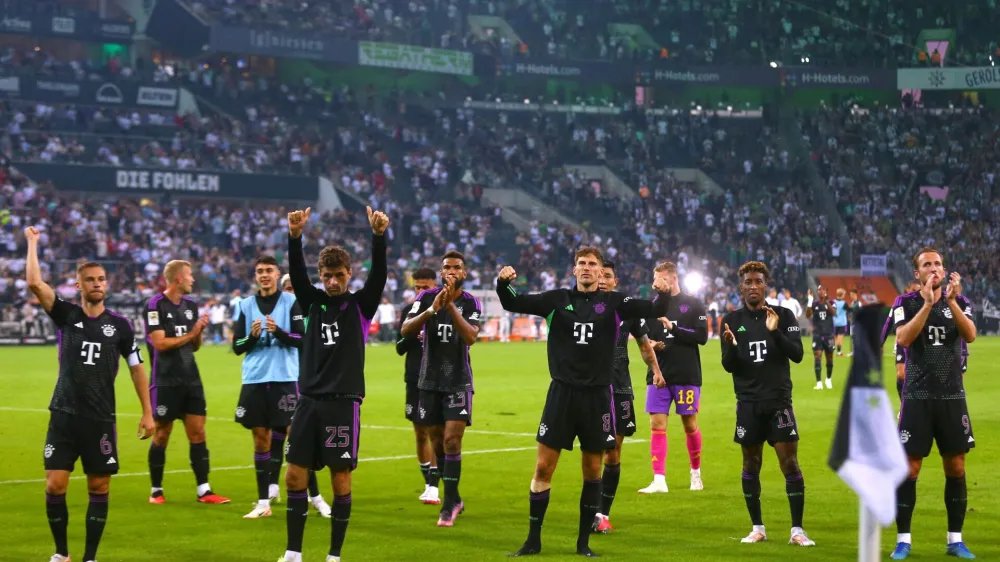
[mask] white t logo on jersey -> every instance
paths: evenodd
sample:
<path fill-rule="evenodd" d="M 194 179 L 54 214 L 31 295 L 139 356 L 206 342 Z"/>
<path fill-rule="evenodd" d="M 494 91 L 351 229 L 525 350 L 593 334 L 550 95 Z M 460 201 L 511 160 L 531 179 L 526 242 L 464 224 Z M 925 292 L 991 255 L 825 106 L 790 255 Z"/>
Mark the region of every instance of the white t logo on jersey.
<path fill-rule="evenodd" d="M 338 322 L 334 322 L 333 324 L 329 324 L 321 323 L 321 335 L 324 346 L 332 346 L 336 344 L 336 339 L 339 338 L 339 329 Z"/>
<path fill-rule="evenodd" d="M 84 364 L 89 365 L 96 365 L 93 359 L 100 358 L 101 343 L 96 342 L 82 341 L 81 357 L 85 357 Z"/>
<path fill-rule="evenodd" d="M 453 326 L 445 324 L 439 324 L 437 327 L 437 331 L 440 338 L 441 342 L 446 343 L 450 343 L 450 337 L 454 330 Z"/>
<path fill-rule="evenodd" d="M 751 357 L 754 359 L 754 362 L 764 362 L 767 354 L 767 343 L 764 339 L 760 341 L 752 341 L 748 343 Z"/>
<path fill-rule="evenodd" d="M 176 337 L 180 337 L 184 336 L 187 332 L 187 327 L 182 325 L 179 325 L 174 327 L 175 329 L 175 333 Z"/>
<path fill-rule="evenodd" d="M 928 326 L 928 339 L 932 342 L 931 346 L 944 346 L 943 341 L 945 336 L 946 328 L 942 326 Z"/>
<path fill-rule="evenodd" d="M 589 343 L 589 339 L 593 337 L 594 329 L 594 323 L 586 323 L 574 322 L 574 327 L 573 332 L 577 345 L 585 345 Z"/>

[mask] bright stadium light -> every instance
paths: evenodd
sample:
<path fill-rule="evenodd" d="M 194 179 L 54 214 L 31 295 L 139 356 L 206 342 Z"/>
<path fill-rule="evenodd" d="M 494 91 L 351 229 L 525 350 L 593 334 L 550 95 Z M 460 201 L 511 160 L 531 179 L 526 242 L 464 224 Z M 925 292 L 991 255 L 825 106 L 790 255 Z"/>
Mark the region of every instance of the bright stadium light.
<path fill-rule="evenodd" d="M 685 276 L 682 282 L 685 290 L 687 293 L 692 294 L 696 293 L 701 290 L 704 282 L 703 276 L 697 272 L 691 272 Z"/>

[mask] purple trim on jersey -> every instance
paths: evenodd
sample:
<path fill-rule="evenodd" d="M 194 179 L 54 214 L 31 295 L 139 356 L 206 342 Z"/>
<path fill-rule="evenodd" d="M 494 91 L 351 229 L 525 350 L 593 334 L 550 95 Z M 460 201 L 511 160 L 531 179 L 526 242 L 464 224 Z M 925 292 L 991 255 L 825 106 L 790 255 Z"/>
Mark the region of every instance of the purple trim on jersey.
<path fill-rule="evenodd" d="M 686 328 L 680 326 L 675 324 L 675 328 L 686 332 L 694 334 L 695 330 L 694 329 Z"/>
<path fill-rule="evenodd" d="M 616 347 L 619 338 L 622 321 L 618 314 L 617 309 L 614 316 L 615 322 L 615 335 L 614 340 Z"/>
<path fill-rule="evenodd" d="M 158 302 L 164 298 L 164 293 L 159 293 L 150 299 L 148 303 L 148 310 L 156 310 Z"/>
<path fill-rule="evenodd" d="M 61 328 L 57 330 L 57 360 L 61 365 L 62 355 L 62 330 Z"/>
<path fill-rule="evenodd" d="M 117 446 L 118 437 L 117 430 L 117 425 L 118 424 L 114 423 L 112 425 L 114 442 Z"/>
<path fill-rule="evenodd" d="M 354 412 L 353 417 L 353 432 L 354 438 L 352 447 L 354 464 L 356 464 L 358 460 L 360 421 L 360 402 L 354 402 L 353 409 Z"/>
<path fill-rule="evenodd" d="M 185 295 L 182 295 L 181 300 L 186 300 L 193 303 L 197 304 L 197 302 L 196 300 Z"/>
<path fill-rule="evenodd" d="M 613 386 L 609 385 L 610 407 L 610 413 L 612 428 L 612 434 L 617 436 L 616 416 L 616 412 L 615 395 Z"/>
<path fill-rule="evenodd" d="M 360 318 L 363 335 L 363 339 L 365 344 L 367 344 L 371 325 L 372 319 L 365 316 L 361 309 L 359 304 L 355 303 Z"/>
<path fill-rule="evenodd" d="M 301 339 L 301 335 L 297 333 L 289 332 L 287 333 L 288 337 L 295 339 Z"/>

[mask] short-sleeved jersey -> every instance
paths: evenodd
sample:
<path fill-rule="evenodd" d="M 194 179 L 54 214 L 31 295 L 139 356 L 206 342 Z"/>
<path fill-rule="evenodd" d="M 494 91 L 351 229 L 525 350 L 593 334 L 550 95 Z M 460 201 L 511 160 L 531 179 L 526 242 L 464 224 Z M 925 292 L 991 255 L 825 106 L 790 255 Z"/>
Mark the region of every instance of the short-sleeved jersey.
<path fill-rule="evenodd" d="M 422 390 L 453 393 L 473 391 L 473 378 L 469 348 L 456 331 L 451 312 L 443 307 L 427 321 L 422 328 L 423 338 L 423 349 L 418 386 Z M 482 310 L 480 302 L 469 293 L 464 291 L 454 301 L 454 305 L 465 320 L 473 326 L 479 326 Z M 431 308 L 435 299 L 442 289 L 441 287 L 421 292 L 407 313 L 407 319 L 413 318 Z"/>
<path fill-rule="evenodd" d="M 656 352 L 657 362 L 662 375 L 668 385 L 702 386 L 702 373 L 699 347 L 708 341 L 708 330 L 705 307 L 703 303 L 693 296 L 681 293 L 672 297 L 667 316 L 674 324 L 668 333 L 657 319 L 648 319 L 649 339 L 665 343 L 664 349 Z M 646 380 L 648 386 L 653 384 L 653 373 L 649 369 Z"/>
<path fill-rule="evenodd" d="M 49 314 L 58 329 L 59 374 L 49 409 L 96 420 L 114 422 L 116 409 L 114 385 L 122 356 L 126 358 L 129 365 L 134 366 L 142 362 L 131 323 L 125 318 L 106 309 L 98 317 L 88 317 L 80 306 L 57 298 Z"/>
<path fill-rule="evenodd" d="M 192 330 L 198 318 L 198 305 L 194 300 L 184 297 L 176 305 L 162 293 L 150 298 L 144 316 L 148 352 L 152 358 L 151 363 L 150 387 L 201 385 L 200 375 L 194 354 L 195 348 L 193 342 L 165 352 L 158 352 L 153 346 L 150 337 L 153 331 L 163 331 L 166 338 L 182 337 Z"/>
<path fill-rule="evenodd" d="M 836 299 L 832 302 L 835 308 L 834 313 L 834 327 L 843 327 L 847 325 L 847 305 L 846 301 L 840 299 Z"/>
<path fill-rule="evenodd" d="M 629 364 L 628 345 L 630 333 L 637 341 L 647 335 L 649 330 L 645 319 L 620 319 L 614 359 L 614 369 L 613 386 L 615 394 L 625 394 L 632 395 L 633 391 Z"/>
<path fill-rule="evenodd" d="M 832 336 L 834 333 L 834 314 L 833 307 L 831 302 L 823 301 L 816 299 L 811 306 L 812 310 L 811 319 L 814 336 Z"/>
<path fill-rule="evenodd" d="M 953 314 L 943 295 L 932 307 L 923 328 L 907 349 L 906 358 L 906 374 L 902 399 L 921 399 L 952 400 L 965 398 L 962 373 L 963 350 L 961 338 Z M 903 294 L 895 300 L 891 314 L 897 333 L 900 327 L 910 322 L 923 306 L 925 302 L 919 292 Z M 969 318 L 973 317 L 973 305 L 963 296 L 959 295 L 956 300 L 960 311 Z"/>

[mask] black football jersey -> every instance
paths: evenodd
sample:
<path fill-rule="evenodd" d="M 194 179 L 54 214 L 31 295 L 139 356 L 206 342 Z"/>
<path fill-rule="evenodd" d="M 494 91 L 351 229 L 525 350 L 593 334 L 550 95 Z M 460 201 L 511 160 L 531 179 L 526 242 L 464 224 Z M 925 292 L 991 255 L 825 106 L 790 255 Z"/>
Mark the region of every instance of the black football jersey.
<path fill-rule="evenodd" d="M 422 328 L 423 340 L 423 351 L 418 386 L 422 390 L 451 393 L 460 392 L 473 392 L 473 378 L 469 348 L 456 331 L 451 313 L 443 307 L 427 321 Z M 479 300 L 464 290 L 453 302 L 464 319 L 473 326 L 479 326 L 482 309 Z M 441 287 L 421 292 L 407 313 L 407 319 L 417 316 L 432 306 L 434 300 L 442 289 Z"/>
<path fill-rule="evenodd" d="M 114 422 L 116 405 L 114 385 L 122 357 L 126 358 L 129 365 L 134 366 L 142 362 L 132 325 L 126 318 L 107 309 L 94 319 L 86 315 L 80 306 L 57 298 L 49 314 L 58 329 L 58 344 L 59 374 L 50 404 L 48 409 L 102 421 Z"/>
<path fill-rule="evenodd" d="M 834 335 L 834 326 L 833 322 L 834 312 L 834 307 L 831 302 L 822 301 L 817 299 L 812 303 L 812 314 L 811 319 L 814 336 L 830 336 Z"/>
<path fill-rule="evenodd" d="M 906 373 L 902 398 L 919 400 L 926 399 L 952 400 L 965 398 L 962 372 L 965 355 L 964 341 L 959 334 L 952 311 L 943 296 L 933 306 L 922 331 L 912 342 L 905 353 Z M 892 311 L 892 319 L 897 331 L 917 314 L 925 302 L 919 292 L 903 294 L 895 300 Z M 956 299 L 962 314 L 973 318 L 972 304 L 963 296 L 959 295 Z"/>
<path fill-rule="evenodd" d="M 163 331 L 166 338 L 182 337 L 192 330 L 198 319 L 198 304 L 192 299 L 183 296 L 179 303 L 175 304 L 162 293 L 153 296 L 148 303 L 144 318 L 147 337 L 147 345 L 152 365 L 150 377 L 150 387 L 160 387 L 194 385 L 201 385 L 200 375 L 195 358 L 195 347 L 192 342 L 167 352 L 159 352 L 152 346 L 150 335 L 155 331 Z"/>

